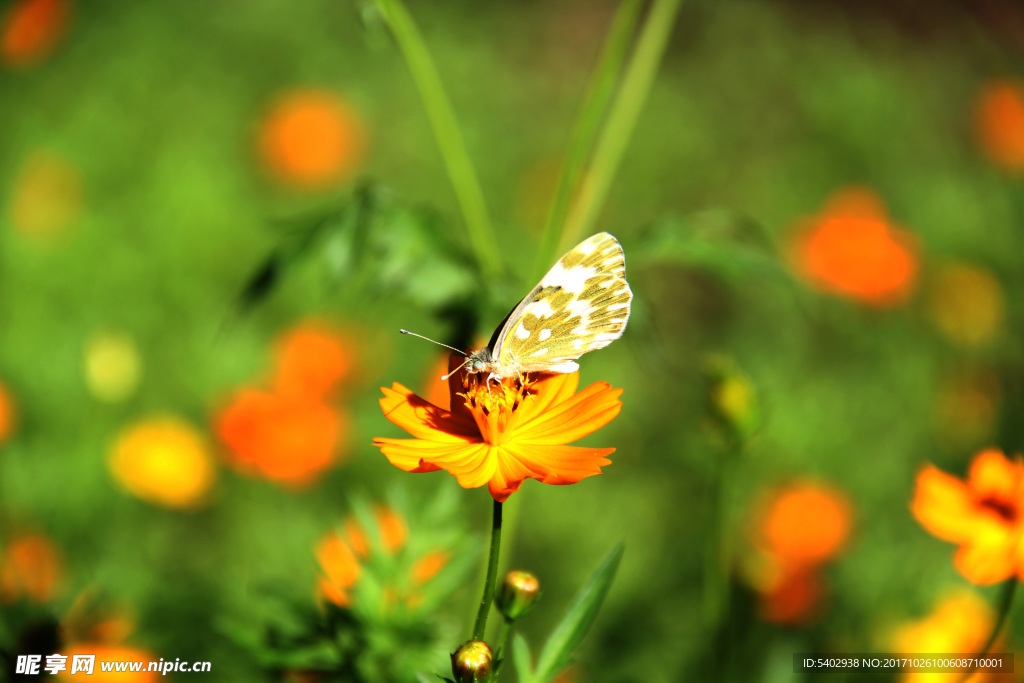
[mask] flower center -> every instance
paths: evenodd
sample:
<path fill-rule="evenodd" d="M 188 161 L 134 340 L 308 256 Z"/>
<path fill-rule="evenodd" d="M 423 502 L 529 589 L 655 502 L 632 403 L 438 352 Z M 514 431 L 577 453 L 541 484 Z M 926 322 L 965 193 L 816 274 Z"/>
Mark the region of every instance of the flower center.
<path fill-rule="evenodd" d="M 515 424 L 515 412 L 528 394 L 529 379 L 509 378 L 494 379 L 483 373 L 467 373 L 464 383 L 465 392 L 458 394 L 466 399 L 466 406 L 473 416 L 485 442 L 496 446 L 504 443 Z"/>
<path fill-rule="evenodd" d="M 1019 517 L 1019 511 L 1016 505 L 1009 502 L 992 497 L 987 497 L 979 501 L 979 506 L 995 513 L 1002 519 L 1008 523 L 1012 524 L 1016 523 Z"/>

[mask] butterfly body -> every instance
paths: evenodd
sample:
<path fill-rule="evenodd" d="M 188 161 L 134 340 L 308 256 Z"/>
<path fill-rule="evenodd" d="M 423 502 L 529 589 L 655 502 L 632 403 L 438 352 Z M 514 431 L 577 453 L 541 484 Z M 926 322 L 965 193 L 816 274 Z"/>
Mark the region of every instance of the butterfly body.
<path fill-rule="evenodd" d="M 470 374 L 488 373 L 488 379 L 514 377 L 530 372 L 569 373 L 579 369 L 576 361 L 582 354 L 604 347 L 622 335 L 629 317 L 632 293 L 625 279 L 624 253 L 617 239 L 603 231 L 588 238 L 565 254 L 509 314 L 495 332 L 487 346 L 469 356 L 466 365 Z"/>

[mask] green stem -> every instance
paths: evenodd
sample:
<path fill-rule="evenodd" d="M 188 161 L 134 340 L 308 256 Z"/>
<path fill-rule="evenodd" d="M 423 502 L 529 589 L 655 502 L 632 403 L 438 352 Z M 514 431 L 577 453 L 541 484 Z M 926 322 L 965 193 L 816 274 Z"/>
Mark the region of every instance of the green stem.
<path fill-rule="evenodd" d="M 509 638 L 511 633 L 513 622 L 506 618 L 503 621 L 498 641 L 499 643 L 498 648 L 496 651 L 495 659 L 497 663 L 491 679 L 491 683 L 496 683 L 502 667 L 503 663 L 506 658 L 506 652 Z"/>
<path fill-rule="evenodd" d="M 572 128 L 556 189 L 546 219 L 531 281 L 539 280 L 556 255 L 572 196 L 576 192 L 583 169 L 594 146 L 594 141 L 604 119 L 624 62 L 644 0 L 623 0 L 615 15 L 587 87 L 582 104 Z"/>
<path fill-rule="evenodd" d="M 501 539 L 502 513 L 502 502 L 493 501 L 491 538 L 486 577 L 483 594 L 474 625 L 472 640 L 484 640 L 487 619 L 493 599 Z"/>
<path fill-rule="evenodd" d="M 414 21 L 400 0 L 375 0 L 402 52 L 421 96 L 448 174 L 466 223 L 470 241 L 484 276 L 496 274 L 500 268 L 500 258 L 482 191 L 468 154 L 452 107 L 446 95 L 434 63 Z"/>
<path fill-rule="evenodd" d="M 983 658 L 989 651 L 997 641 L 1009 616 L 1017 587 L 1019 581 L 1014 577 L 1004 582 L 999 600 L 999 613 L 992 631 L 989 637 L 978 654 L 978 658 Z M 977 666 L 972 666 L 961 680 L 962 683 L 968 680 L 975 672 Z"/>
<path fill-rule="evenodd" d="M 643 27 L 636 49 L 628 66 L 620 89 L 597 144 L 589 171 L 583 181 L 579 195 L 568 217 L 563 240 L 572 241 L 591 232 L 602 207 L 648 94 L 670 36 L 681 0 L 655 0 Z"/>

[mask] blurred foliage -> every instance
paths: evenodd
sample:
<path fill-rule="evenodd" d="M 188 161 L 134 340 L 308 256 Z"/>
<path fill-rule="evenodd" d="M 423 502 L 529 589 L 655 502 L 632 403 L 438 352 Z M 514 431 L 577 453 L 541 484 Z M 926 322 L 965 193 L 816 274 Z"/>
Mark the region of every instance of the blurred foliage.
<path fill-rule="evenodd" d="M 397 381 L 424 392 L 437 350 L 396 333 L 401 326 L 461 347 L 479 343 L 526 290 L 570 127 L 617 3 L 585 1 L 409 3 L 448 91 L 494 221 L 503 271 L 482 279 L 416 89 L 399 51 L 370 6 L 319 0 L 183 6 L 156 2 L 13 0 L 3 3 L 0 87 L 0 653 L 51 652 L 74 645 L 60 627 L 83 592 L 96 592 L 131 615 L 132 630 L 113 639 L 134 651 L 213 662 L 207 680 L 274 680 L 340 666 L 346 680 L 402 680 L 449 671 L 448 654 L 465 638 L 480 588 L 477 570 L 491 501 L 482 490 L 463 491 L 447 474 L 403 475 L 369 445 L 371 437 L 395 434 L 379 412 L 377 387 Z M 624 340 L 583 360 L 582 379 L 625 387 L 623 413 L 599 437 L 617 450 L 604 474 L 567 488 L 527 484 L 512 499 L 502 565 L 533 571 L 544 584 L 545 600 L 517 627 L 515 643 L 542 644 L 611 542 L 627 542 L 618 577 L 571 670 L 577 681 L 793 681 L 792 652 L 893 651 L 925 629 L 969 650 L 994 617 L 979 607 L 954 629 L 946 600 L 961 588 L 994 605 L 996 588 L 969 588 L 950 560 L 953 548 L 926 533 L 908 512 L 917 470 L 927 461 L 959 476 L 981 447 L 1024 451 L 1024 271 L 1022 46 L 1024 15 L 1016 3 L 694 2 L 684 4 L 663 64 L 597 225 L 621 239 L 636 300 Z M 262 383 L 277 337 L 313 315 L 356 338 L 353 375 L 327 407 L 345 419 L 331 467 L 297 487 L 233 472 L 231 449 L 217 434 L 216 417 L 239 386 Z M 168 509 L 120 484 L 108 464 L 119 440 L 152 415 L 169 415 L 200 432 L 219 475 L 195 508 Z M 849 539 L 829 562 L 773 575 L 757 543 L 765 493 L 804 479 L 841 491 L 850 508 Z M 374 529 L 370 500 L 389 500 L 410 526 L 405 550 L 371 555 L 350 607 L 317 603 L 317 541 L 351 512 Z M 879 239 L 858 242 L 880 262 L 908 264 L 886 304 L 810 275 L 807 236 L 832 220 L 868 222 Z M 326 110 L 306 111 L 336 153 L 305 166 L 268 152 L 268 139 L 303 148 L 277 114 L 296 92 L 330 94 Z M 405 575 L 421 551 L 444 546 L 453 556 L 416 610 L 382 608 L 387 577 Z M 838 214 L 829 199 L 858 186 L 876 195 L 885 215 Z M 766 599 L 813 601 L 808 620 L 772 621 Z M 732 376 L 756 397 L 756 412 L 740 413 L 715 382 Z M 850 272 L 844 241 L 823 240 L 830 273 Z M 534 666 L 521 644 L 502 677 Z M 799 678 L 840 683 L 859 676 L 830 673 Z M 10 38 L 28 16 L 36 34 Z M 1004 648 L 1020 649 L 1020 635 L 1010 630 Z"/>

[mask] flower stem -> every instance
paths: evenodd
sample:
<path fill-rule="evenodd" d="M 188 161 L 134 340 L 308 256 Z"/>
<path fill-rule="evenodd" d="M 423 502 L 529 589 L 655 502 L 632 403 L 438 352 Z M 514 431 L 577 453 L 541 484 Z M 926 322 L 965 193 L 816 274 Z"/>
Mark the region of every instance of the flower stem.
<path fill-rule="evenodd" d="M 486 577 L 483 594 L 474 625 L 472 640 L 484 640 L 487 619 L 493 599 L 501 539 L 502 513 L 502 503 L 496 500 L 493 503 L 491 538 Z"/>
<path fill-rule="evenodd" d="M 466 149 L 454 112 L 445 92 L 434 63 L 414 21 L 400 0 L 375 0 L 403 54 L 421 96 L 448 174 L 465 221 L 471 245 L 478 260 L 482 276 L 494 275 L 500 270 L 500 260 L 482 190 Z"/>
<path fill-rule="evenodd" d="M 635 51 L 625 73 L 621 87 L 597 143 L 591 164 L 581 186 L 579 195 L 570 213 L 564 230 L 563 239 L 570 241 L 590 232 L 602 207 L 648 94 L 667 44 L 681 0 L 655 0 L 646 19 Z"/>
<path fill-rule="evenodd" d="M 512 628 L 513 622 L 506 618 L 503 621 L 498 641 L 499 645 L 497 650 L 495 658 L 497 662 L 491 679 L 491 683 L 496 683 L 502 667 L 503 663 L 506 658 L 506 652 L 508 643 Z"/>
<path fill-rule="evenodd" d="M 1012 577 L 1003 584 L 999 599 L 999 613 L 991 633 L 978 654 L 979 659 L 985 656 L 997 641 L 1009 616 L 1018 583 L 1017 577 Z M 970 679 L 977 667 L 973 665 L 960 681 L 963 683 Z"/>

